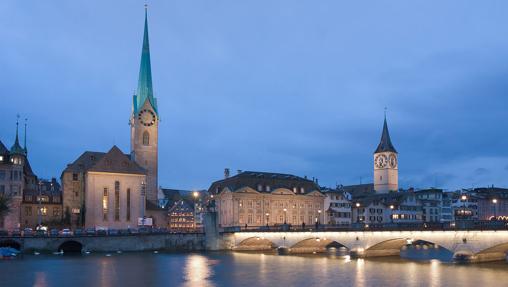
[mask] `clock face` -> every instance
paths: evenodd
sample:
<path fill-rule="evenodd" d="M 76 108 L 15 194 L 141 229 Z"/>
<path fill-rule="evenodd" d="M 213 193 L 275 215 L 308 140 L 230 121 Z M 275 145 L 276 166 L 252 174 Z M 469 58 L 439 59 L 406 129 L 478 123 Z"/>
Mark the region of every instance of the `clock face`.
<path fill-rule="evenodd" d="M 155 124 L 156 118 L 156 117 L 153 111 L 144 109 L 146 110 L 142 110 L 138 115 L 138 119 L 142 125 L 143 124 L 145 126 L 151 126 Z"/>
<path fill-rule="evenodd" d="M 375 157 L 375 167 L 378 168 L 382 168 L 386 167 L 388 163 L 388 159 L 387 159 L 386 155 L 382 154 Z"/>
<path fill-rule="evenodd" d="M 397 159 L 395 155 L 394 154 L 390 154 L 389 159 L 389 164 L 391 168 L 396 168 L 397 166 Z"/>

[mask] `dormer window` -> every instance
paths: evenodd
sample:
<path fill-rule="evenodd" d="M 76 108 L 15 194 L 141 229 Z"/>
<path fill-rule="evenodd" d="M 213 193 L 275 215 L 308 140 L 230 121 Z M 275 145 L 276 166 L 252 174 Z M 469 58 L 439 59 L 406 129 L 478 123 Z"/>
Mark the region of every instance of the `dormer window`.
<path fill-rule="evenodd" d="M 304 187 L 302 187 L 301 186 L 300 191 L 302 194 L 306 192 L 305 191 Z"/>
<path fill-rule="evenodd" d="M 297 191 L 297 187 L 293 187 L 293 193 L 295 193 L 296 195 Z"/>
<path fill-rule="evenodd" d="M 262 184 L 258 184 L 257 189 L 259 191 L 263 191 L 263 187 Z"/>
<path fill-rule="evenodd" d="M 4 159 L 4 158 L 1 154 L 0 156 L 0 161 L 3 161 Z"/>
<path fill-rule="evenodd" d="M 267 192 L 270 192 L 271 190 L 270 186 L 268 185 L 267 184 L 265 188 Z"/>

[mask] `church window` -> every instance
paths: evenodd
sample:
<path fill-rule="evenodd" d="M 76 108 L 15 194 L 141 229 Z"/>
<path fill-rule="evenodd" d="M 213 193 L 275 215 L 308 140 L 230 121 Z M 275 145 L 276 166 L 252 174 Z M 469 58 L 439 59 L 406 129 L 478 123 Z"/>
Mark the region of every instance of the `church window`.
<path fill-rule="evenodd" d="M 106 188 L 104 188 L 103 193 L 102 205 L 103 209 L 103 220 L 106 221 L 108 220 L 108 189 Z"/>
<path fill-rule="evenodd" d="M 120 206 L 119 202 L 120 194 L 120 185 L 119 181 L 115 181 L 115 194 L 114 205 L 115 210 L 114 217 L 115 221 L 119 221 L 120 217 Z"/>
<path fill-rule="evenodd" d="M 72 179 L 73 181 L 77 181 L 78 179 L 78 174 L 77 173 L 73 173 L 72 175 Z"/>
<path fill-rule="evenodd" d="M 143 145 L 148 146 L 149 144 L 149 134 L 146 130 L 143 134 Z"/>
<path fill-rule="evenodd" d="M 126 203 L 127 208 L 126 213 L 126 220 L 129 221 L 130 221 L 131 215 L 131 191 L 129 187 L 127 190 L 127 196 L 126 194 L 127 200 L 127 205 Z"/>

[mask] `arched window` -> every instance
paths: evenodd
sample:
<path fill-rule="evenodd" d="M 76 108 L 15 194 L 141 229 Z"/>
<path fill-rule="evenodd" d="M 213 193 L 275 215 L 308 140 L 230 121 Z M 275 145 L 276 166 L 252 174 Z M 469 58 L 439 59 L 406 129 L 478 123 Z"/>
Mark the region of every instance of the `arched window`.
<path fill-rule="evenodd" d="M 148 146 L 149 144 L 149 134 L 146 130 L 143 134 L 143 145 Z"/>

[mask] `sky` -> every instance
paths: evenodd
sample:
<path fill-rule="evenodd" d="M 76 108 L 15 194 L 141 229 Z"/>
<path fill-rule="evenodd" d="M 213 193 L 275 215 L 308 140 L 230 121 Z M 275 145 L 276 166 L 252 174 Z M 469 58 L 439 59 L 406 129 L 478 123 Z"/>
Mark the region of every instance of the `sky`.
<path fill-rule="evenodd" d="M 147 1 L 154 91 L 161 118 L 159 133 L 159 184 L 164 187 L 186 189 L 208 188 L 211 182 L 223 178 L 223 169 L 279 172 L 318 178 L 321 185 L 330 186 L 373 182 L 373 152 L 380 140 L 385 106 L 392 141 L 399 153 L 399 187 L 458 189 L 491 185 L 508 187 L 508 35 L 507 1 L 352 1 L 214 0 L 176 1 Z M 44 178 L 60 177 L 62 170 L 86 150 L 107 151 L 115 144 L 128 154 L 130 147 L 129 119 L 133 94 L 137 86 L 144 19 L 144 1 L 13 1 L 0 1 L 0 97 L 3 107 L 0 116 L 0 140 L 9 148 L 14 142 L 16 114 L 28 119 L 28 146 L 31 165 L 37 175 Z"/>

